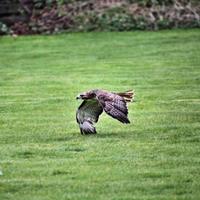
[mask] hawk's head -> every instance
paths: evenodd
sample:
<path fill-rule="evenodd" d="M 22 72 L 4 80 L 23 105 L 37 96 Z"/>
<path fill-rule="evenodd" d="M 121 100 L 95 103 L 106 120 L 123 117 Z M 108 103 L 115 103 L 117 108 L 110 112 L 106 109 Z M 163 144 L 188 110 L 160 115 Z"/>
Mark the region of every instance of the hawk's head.
<path fill-rule="evenodd" d="M 92 99 L 96 97 L 96 94 L 94 90 L 93 90 L 79 94 L 76 98 L 77 99 L 87 100 L 88 99 Z"/>

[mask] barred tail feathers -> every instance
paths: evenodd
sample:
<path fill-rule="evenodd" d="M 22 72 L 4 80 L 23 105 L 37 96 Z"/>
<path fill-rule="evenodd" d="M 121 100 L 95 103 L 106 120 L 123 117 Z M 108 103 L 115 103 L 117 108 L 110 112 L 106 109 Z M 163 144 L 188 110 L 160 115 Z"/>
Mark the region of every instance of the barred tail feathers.
<path fill-rule="evenodd" d="M 133 90 L 130 90 L 125 92 L 119 93 L 116 94 L 120 96 L 123 97 L 126 102 L 132 102 L 134 100 L 134 96 L 135 94 Z"/>

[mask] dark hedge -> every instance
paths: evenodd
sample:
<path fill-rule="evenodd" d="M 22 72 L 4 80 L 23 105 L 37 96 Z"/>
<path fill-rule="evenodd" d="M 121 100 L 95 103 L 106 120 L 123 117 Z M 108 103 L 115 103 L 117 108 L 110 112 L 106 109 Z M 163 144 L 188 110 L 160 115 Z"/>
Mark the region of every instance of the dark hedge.
<path fill-rule="evenodd" d="M 200 28 L 200 2 L 196 0 L 192 1 L 184 0 L 56 0 L 32 0 L 20 0 L 20 14 L 24 17 L 9 24 L 0 22 L 0 33 L 2 34 L 6 33 L 13 34 L 46 34 L 76 31 L 121 31 L 144 30 L 153 30 L 177 28 Z"/>

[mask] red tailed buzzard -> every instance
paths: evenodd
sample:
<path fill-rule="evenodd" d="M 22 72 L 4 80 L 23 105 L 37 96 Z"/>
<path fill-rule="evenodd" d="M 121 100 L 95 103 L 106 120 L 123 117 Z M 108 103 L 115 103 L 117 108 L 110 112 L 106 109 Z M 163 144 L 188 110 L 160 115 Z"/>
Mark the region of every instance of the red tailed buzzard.
<path fill-rule="evenodd" d="M 123 123 L 130 123 L 130 122 L 127 115 L 128 115 L 127 102 L 131 102 L 131 99 L 132 101 L 134 95 L 133 91 L 129 91 L 122 93 L 115 93 L 97 89 L 96 90 L 92 90 L 87 92 L 85 92 L 77 96 L 76 99 L 80 99 L 84 100 L 80 106 L 79 107 L 76 113 L 76 118 L 77 122 L 79 125 L 81 134 L 89 134 L 96 133 L 96 128 L 95 130 L 94 124 L 97 123 L 99 117 L 104 110 L 107 114 Z"/>

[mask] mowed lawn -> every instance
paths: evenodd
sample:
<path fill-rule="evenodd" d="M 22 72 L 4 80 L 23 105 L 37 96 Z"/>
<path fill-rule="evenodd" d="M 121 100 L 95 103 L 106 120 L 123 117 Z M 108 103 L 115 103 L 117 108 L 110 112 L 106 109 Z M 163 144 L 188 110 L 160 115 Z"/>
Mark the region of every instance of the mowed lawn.
<path fill-rule="evenodd" d="M 145 200 L 175 199 L 179 200 L 200 199 L 200 30 L 175 30 L 177 31 L 110 33 L 80 33 L 51 36 L 27 36 L 15 38 L 5 37 L 0 37 L 0 199 L 27 200 L 108 200 L 122 200 L 126 199 Z M 104 114 L 100 118 L 97 128 L 98 134 L 89 136 L 81 136 L 75 120 L 75 112 L 81 102 L 75 100 L 76 94 L 94 88 L 99 88 L 118 92 L 134 88 L 136 95 L 135 102 L 129 105 L 129 111 L 130 125 L 124 125 Z"/>

